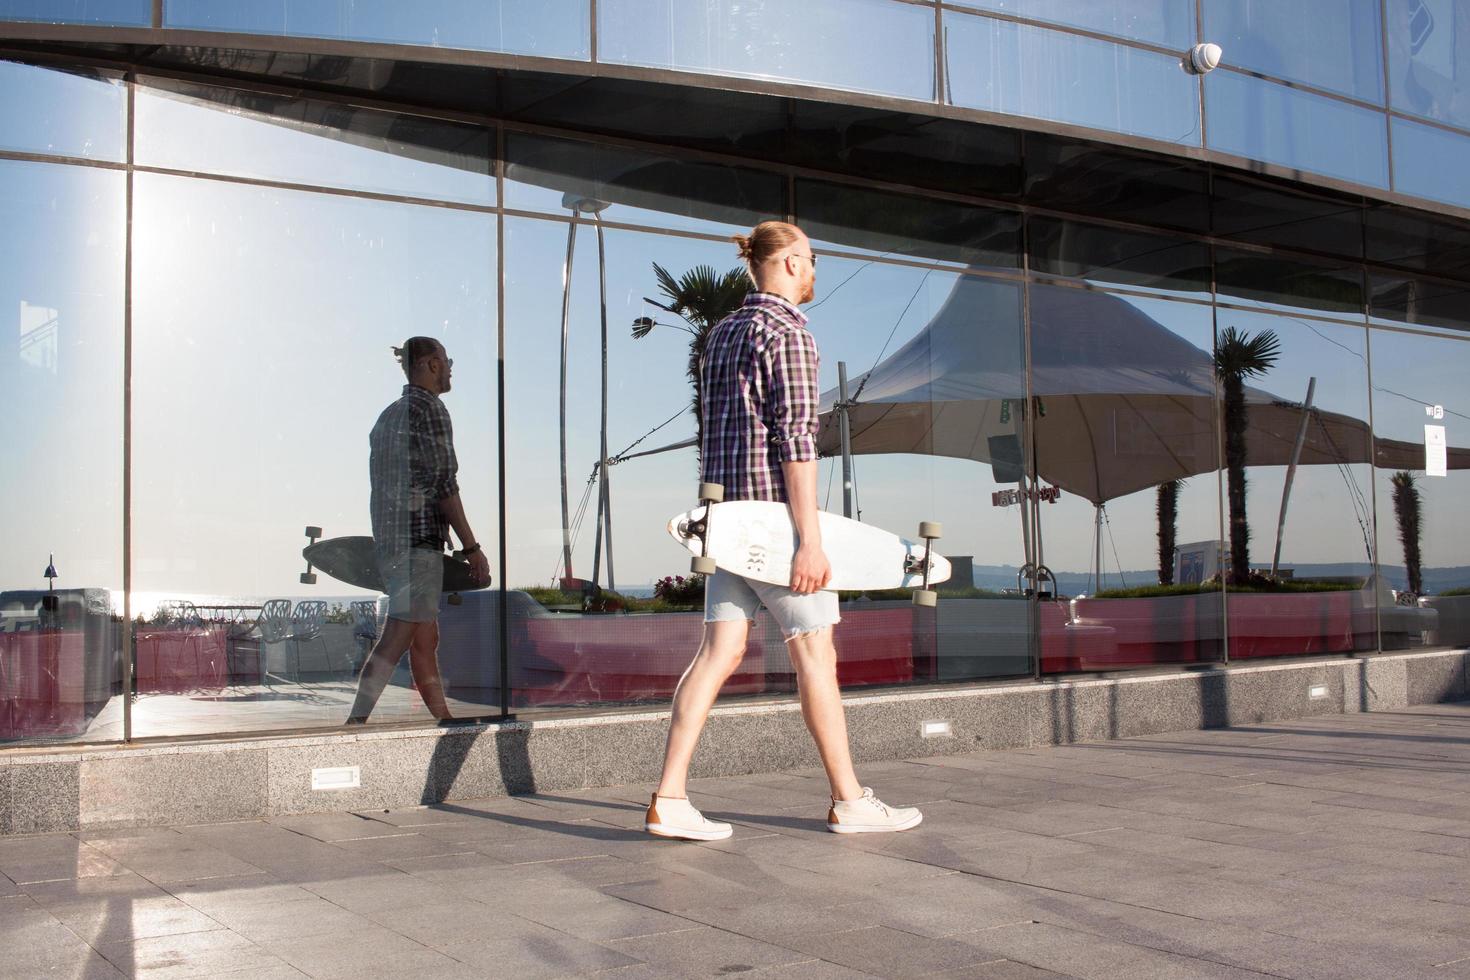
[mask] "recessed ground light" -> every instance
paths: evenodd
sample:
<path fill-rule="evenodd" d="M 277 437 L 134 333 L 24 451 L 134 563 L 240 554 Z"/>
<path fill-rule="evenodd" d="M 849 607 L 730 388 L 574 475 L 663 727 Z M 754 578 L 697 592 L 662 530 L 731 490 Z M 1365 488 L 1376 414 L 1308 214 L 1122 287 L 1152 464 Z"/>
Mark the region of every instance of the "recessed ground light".
<path fill-rule="evenodd" d="M 1309 697 L 1313 699 L 1326 698 L 1330 692 L 1326 685 L 1313 685 L 1309 687 Z"/>
<path fill-rule="evenodd" d="M 925 738 L 945 737 L 952 735 L 951 723 L 946 720 L 931 720 L 921 722 L 921 736 Z"/>
<path fill-rule="evenodd" d="M 318 768 L 312 769 L 312 790 L 317 791 L 360 788 L 360 766 L 339 767 Z"/>

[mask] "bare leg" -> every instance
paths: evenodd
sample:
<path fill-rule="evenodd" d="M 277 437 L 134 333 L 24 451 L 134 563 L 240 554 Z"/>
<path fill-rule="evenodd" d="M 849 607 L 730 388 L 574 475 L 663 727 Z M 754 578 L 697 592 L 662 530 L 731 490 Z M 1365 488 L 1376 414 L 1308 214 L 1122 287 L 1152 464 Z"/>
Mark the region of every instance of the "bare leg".
<path fill-rule="evenodd" d="M 452 718 L 445 700 L 442 678 L 437 661 L 437 648 L 439 640 L 439 632 L 437 621 L 417 624 L 410 649 L 410 667 L 415 685 L 427 708 L 436 719 L 444 720 Z"/>
<path fill-rule="evenodd" d="M 357 693 L 349 718 L 349 723 L 365 721 L 376 704 L 402 655 L 410 647 L 415 629 L 418 624 L 388 617 L 382 634 L 366 659 L 360 673 Z"/>
<path fill-rule="evenodd" d="M 661 780 L 657 792 L 660 797 L 685 798 L 688 768 L 698 740 L 721 687 L 740 663 L 745 651 L 749 628 L 748 620 L 705 623 L 702 645 L 676 688 Z"/>
<path fill-rule="evenodd" d="M 840 800 L 853 800 L 862 797 L 862 788 L 853 769 L 844 712 L 836 672 L 836 654 L 831 626 L 788 640 L 788 651 L 796 671 L 803 718 L 816 744 L 831 785 L 833 798 Z"/>

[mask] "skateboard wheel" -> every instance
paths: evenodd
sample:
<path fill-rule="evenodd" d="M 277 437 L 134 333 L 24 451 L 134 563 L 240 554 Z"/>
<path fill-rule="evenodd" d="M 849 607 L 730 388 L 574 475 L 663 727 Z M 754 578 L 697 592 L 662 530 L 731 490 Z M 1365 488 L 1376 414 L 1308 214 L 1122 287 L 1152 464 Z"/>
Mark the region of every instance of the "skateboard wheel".
<path fill-rule="evenodd" d="M 454 606 L 462 605 L 463 601 L 463 597 L 458 593 L 451 593 L 448 597 L 447 601 L 449 605 Z"/>
<path fill-rule="evenodd" d="M 305 535 L 310 538 L 319 538 L 323 536 L 323 531 L 321 527 L 313 526 L 307 526 L 305 529 Z"/>
<path fill-rule="evenodd" d="M 305 572 L 300 574 L 300 583 L 307 585 L 313 585 L 317 584 L 317 575 L 314 573 Z"/>
<path fill-rule="evenodd" d="M 942 523 L 935 521 L 921 521 L 919 528 L 919 537 L 923 539 L 937 539 L 942 537 Z"/>
<path fill-rule="evenodd" d="M 702 501 L 707 501 L 711 503 L 718 503 L 723 501 L 723 486 L 715 483 L 700 483 L 697 497 Z"/>
<path fill-rule="evenodd" d="M 937 606 L 937 592 L 927 589 L 919 589 L 914 591 L 912 601 L 915 606 L 931 608 Z"/>
<path fill-rule="evenodd" d="M 714 574 L 717 568 L 716 562 L 712 559 L 704 556 L 695 556 L 691 561 L 691 571 L 696 574 L 709 575 Z"/>

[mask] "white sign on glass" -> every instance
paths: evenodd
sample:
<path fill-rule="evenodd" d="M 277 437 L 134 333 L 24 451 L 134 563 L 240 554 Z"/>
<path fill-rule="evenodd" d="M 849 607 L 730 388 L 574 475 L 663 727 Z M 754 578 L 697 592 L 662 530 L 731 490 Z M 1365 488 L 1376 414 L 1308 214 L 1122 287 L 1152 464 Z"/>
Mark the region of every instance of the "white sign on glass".
<path fill-rule="evenodd" d="M 1425 424 L 1424 428 L 1425 432 L 1426 463 L 1425 467 L 1426 475 L 1443 477 L 1447 476 L 1447 454 L 1446 427 L 1442 425 Z"/>

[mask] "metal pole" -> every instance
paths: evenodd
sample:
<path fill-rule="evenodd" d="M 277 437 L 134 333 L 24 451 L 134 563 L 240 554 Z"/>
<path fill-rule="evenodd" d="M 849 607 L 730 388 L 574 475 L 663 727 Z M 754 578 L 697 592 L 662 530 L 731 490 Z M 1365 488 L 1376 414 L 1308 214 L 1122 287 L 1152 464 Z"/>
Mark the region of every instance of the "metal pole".
<path fill-rule="evenodd" d="M 603 516 L 602 531 L 606 544 L 608 588 L 616 592 L 613 553 L 612 522 L 608 452 L 608 327 L 604 232 L 600 209 L 595 215 L 598 248 L 601 328 L 601 413 L 600 438 L 600 502 L 599 509 Z"/>
<path fill-rule="evenodd" d="M 837 403 L 840 443 L 842 457 L 843 495 L 843 516 L 849 518 L 853 517 L 853 486 L 847 377 L 845 361 L 838 361 L 839 394 Z"/>
<path fill-rule="evenodd" d="M 1315 384 L 1315 378 L 1311 376 L 1303 406 L 1302 416 L 1290 463 L 1286 473 L 1281 501 L 1271 573 L 1274 579 L 1278 570 L 1289 497 L 1300 455 L 1304 446 L 1311 415 Z"/>
<path fill-rule="evenodd" d="M 574 248 L 579 213 L 573 208 L 569 225 L 566 256 L 564 267 L 564 290 L 561 331 L 560 374 L 560 483 L 563 548 L 563 576 L 567 578 L 573 577 L 568 497 L 567 446 L 567 389 L 570 294 L 572 279 Z"/>
<path fill-rule="evenodd" d="M 1094 595 L 1100 591 L 1102 552 L 1101 534 L 1102 526 L 1102 504 L 1098 502 L 1095 506 L 1095 555 L 1096 563 L 1094 581 Z"/>

